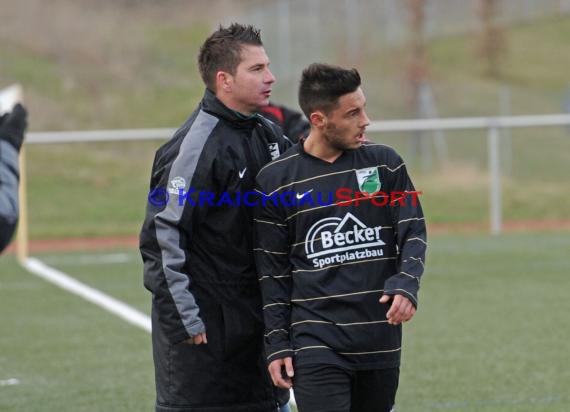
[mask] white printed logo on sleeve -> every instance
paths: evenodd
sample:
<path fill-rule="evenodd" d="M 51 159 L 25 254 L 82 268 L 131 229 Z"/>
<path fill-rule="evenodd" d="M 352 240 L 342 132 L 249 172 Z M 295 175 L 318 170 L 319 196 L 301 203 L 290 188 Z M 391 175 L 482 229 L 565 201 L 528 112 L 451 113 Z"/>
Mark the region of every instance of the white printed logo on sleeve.
<path fill-rule="evenodd" d="M 280 153 L 279 147 L 278 143 L 269 143 L 268 146 L 269 152 L 272 160 L 274 160 L 279 157 Z"/>
<path fill-rule="evenodd" d="M 333 217 L 321 219 L 311 226 L 305 238 L 305 250 L 308 259 L 312 260 L 314 267 L 320 268 L 330 264 L 336 264 L 383 256 L 384 252 L 382 248 L 385 244 L 381 239 L 381 226 L 369 227 L 351 213 L 347 213 L 343 218 Z"/>
<path fill-rule="evenodd" d="M 174 177 L 169 183 L 167 190 L 169 193 L 178 195 L 180 190 L 181 189 L 185 189 L 186 183 L 185 179 L 183 177 L 177 176 L 179 177 Z"/>

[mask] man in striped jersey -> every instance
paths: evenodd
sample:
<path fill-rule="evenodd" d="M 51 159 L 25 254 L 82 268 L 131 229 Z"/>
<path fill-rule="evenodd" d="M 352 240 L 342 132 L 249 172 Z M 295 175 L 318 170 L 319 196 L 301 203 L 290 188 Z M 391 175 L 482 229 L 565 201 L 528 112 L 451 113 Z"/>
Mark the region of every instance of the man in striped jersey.
<path fill-rule="evenodd" d="M 256 211 L 256 259 L 263 297 L 267 361 L 274 385 L 284 388 L 293 387 L 300 412 L 387 412 L 393 410 L 399 377 L 402 323 L 411 319 L 415 313 L 426 248 L 426 231 L 424 217 L 414 188 L 402 159 L 391 147 L 367 142 L 364 133 L 369 121 L 365 111 L 365 100 L 358 71 L 323 64 L 313 64 L 304 70 L 299 90 L 299 104 L 312 125 L 308 137 L 261 170 L 257 177 L 257 189 L 265 196 Z"/>

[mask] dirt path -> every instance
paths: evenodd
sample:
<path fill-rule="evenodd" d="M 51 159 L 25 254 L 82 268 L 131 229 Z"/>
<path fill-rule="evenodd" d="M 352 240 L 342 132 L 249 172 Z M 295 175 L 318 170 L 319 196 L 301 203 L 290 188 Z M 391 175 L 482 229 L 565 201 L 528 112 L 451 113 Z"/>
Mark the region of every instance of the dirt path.
<path fill-rule="evenodd" d="M 503 222 L 503 232 L 506 233 L 521 232 L 544 231 L 566 231 L 570 230 L 570 220 L 556 219 L 558 220 L 543 220 L 521 221 L 511 221 Z M 469 223 L 447 224 L 437 223 L 439 224 L 428 224 L 428 234 L 468 233 L 486 232 L 490 232 L 490 225 L 487 223 Z"/>
<path fill-rule="evenodd" d="M 136 249 L 138 246 L 138 236 L 116 236 L 112 237 L 101 237 L 79 238 L 30 240 L 29 245 L 29 253 L 58 252 L 63 252 L 101 250 L 111 250 L 119 248 L 125 248 Z M 15 253 L 15 241 L 8 248 L 5 253 Z"/>

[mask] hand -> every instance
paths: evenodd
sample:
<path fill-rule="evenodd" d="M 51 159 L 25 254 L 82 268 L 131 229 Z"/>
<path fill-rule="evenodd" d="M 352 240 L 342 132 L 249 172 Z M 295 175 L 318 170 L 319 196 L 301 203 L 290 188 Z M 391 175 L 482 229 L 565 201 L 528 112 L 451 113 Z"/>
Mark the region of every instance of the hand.
<path fill-rule="evenodd" d="M 16 104 L 11 112 L 3 116 L 2 117 L 0 123 L 0 139 L 6 140 L 8 142 L 18 150 L 19 150 L 23 142 L 25 130 L 27 126 L 27 110 L 20 104 Z"/>
<path fill-rule="evenodd" d="M 391 300 L 393 300 L 389 310 L 386 315 L 389 324 L 394 325 L 398 325 L 403 322 L 410 320 L 414 315 L 416 311 L 416 308 L 408 298 L 402 295 L 383 295 L 378 302 L 383 303 L 387 303 Z"/>
<path fill-rule="evenodd" d="M 294 375 L 294 371 L 291 357 L 287 357 L 282 359 L 276 359 L 271 362 L 268 367 L 269 372 L 274 385 L 281 388 L 285 389 L 289 389 L 293 386 L 292 379 Z M 286 377 L 282 374 L 283 368 L 285 369 Z"/>
<path fill-rule="evenodd" d="M 194 344 L 197 345 L 203 344 L 207 344 L 207 337 L 205 332 L 203 332 L 188 339 L 183 342 L 190 345 Z"/>

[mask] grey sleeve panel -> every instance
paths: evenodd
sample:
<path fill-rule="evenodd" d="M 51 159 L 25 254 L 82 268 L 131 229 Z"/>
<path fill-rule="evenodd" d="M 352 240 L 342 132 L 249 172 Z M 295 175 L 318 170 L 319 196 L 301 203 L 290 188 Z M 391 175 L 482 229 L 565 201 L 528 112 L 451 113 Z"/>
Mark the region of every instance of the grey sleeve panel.
<path fill-rule="evenodd" d="M 183 324 L 190 336 L 194 336 L 199 333 L 204 332 L 205 328 L 199 316 L 199 310 L 194 297 L 189 290 L 190 279 L 189 274 L 185 273 L 186 253 L 181 247 L 181 242 L 180 234 L 182 230 L 180 225 L 184 209 L 191 206 L 178 206 L 178 194 L 170 193 L 170 200 L 163 211 L 155 216 L 156 237 L 161 250 L 162 266 L 167 285 Z M 179 152 L 172 165 L 169 175 L 168 182 L 172 182 L 176 178 L 183 178 L 185 183 L 184 187 L 185 193 L 189 189 L 201 154 L 208 138 L 218 121 L 217 118 L 204 112 L 200 112 L 189 130 L 182 143 Z"/>
<path fill-rule="evenodd" d="M 18 151 L 12 145 L 5 141 L 0 140 L 0 214 L 5 222 L 16 223 L 18 216 L 18 190 L 19 174 Z"/>

